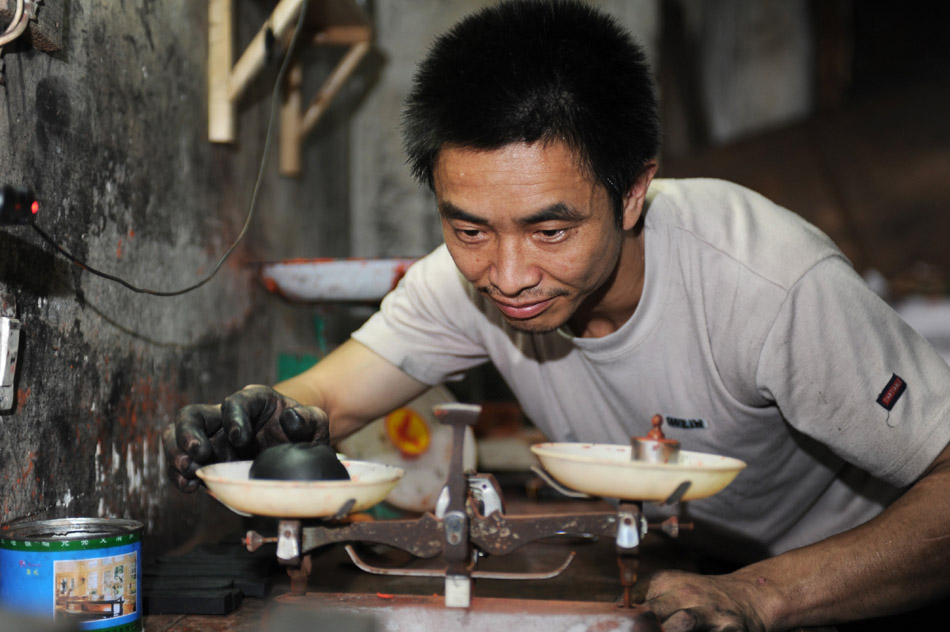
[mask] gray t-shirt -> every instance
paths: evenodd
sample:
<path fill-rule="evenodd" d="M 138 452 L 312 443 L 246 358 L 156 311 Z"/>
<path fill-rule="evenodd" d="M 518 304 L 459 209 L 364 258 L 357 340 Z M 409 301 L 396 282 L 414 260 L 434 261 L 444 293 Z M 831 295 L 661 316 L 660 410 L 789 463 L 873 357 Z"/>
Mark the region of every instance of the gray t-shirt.
<path fill-rule="evenodd" d="M 666 416 L 666 435 L 682 442 L 683 449 L 738 457 L 749 465 L 732 484 L 716 496 L 688 503 L 687 515 L 697 523 L 692 538 L 721 556 L 742 562 L 796 548 L 858 525 L 876 515 L 924 471 L 950 439 L 950 366 L 868 288 L 829 239 L 812 225 L 745 188 L 718 180 L 656 180 L 651 187 L 644 219 L 646 274 L 643 295 L 634 315 L 614 333 L 597 339 L 578 338 L 563 330 L 546 334 L 523 334 L 510 329 L 495 307 L 459 275 L 444 245 L 411 267 L 399 286 L 383 301 L 380 311 L 352 336 L 416 379 L 433 385 L 454 378 L 478 364 L 491 360 L 509 384 L 526 414 L 551 440 L 627 444 L 630 437 L 644 435 L 654 414 Z"/>

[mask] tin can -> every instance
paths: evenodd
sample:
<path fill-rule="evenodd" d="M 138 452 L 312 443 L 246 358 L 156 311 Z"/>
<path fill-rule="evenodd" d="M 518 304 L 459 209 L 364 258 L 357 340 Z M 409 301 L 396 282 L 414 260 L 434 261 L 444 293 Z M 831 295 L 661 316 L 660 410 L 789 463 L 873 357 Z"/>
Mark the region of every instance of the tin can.
<path fill-rule="evenodd" d="M 122 519 L 68 518 L 18 524 L 0 528 L 0 606 L 6 609 L 59 620 L 78 630 L 103 630 L 121 632 L 139 632 L 143 630 L 141 595 L 141 546 L 143 525 L 135 521 Z"/>

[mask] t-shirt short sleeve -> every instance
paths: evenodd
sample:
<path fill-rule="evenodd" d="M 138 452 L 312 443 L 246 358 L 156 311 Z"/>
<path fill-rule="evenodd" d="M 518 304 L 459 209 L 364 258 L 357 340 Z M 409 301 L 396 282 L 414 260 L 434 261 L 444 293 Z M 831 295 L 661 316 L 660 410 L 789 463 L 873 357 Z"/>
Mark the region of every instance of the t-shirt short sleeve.
<path fill-rule="evenodd" d="M 842 257 L 829 257 L 816 264 L 792 287 L 766 339 L 757 370 L 757 386 L 763 394 L 775 400 L 784 418 L 795 428 L 829 446 L 838 456 L 893 484 L 904 487 L 916 480 L 950 440 L 950 395 L 944 386 L 950 381 L 950 367 L 931 346 L 878 297 L 874 295 Z"/>
<path fill-rule="evenodd" d="M 352 338 L 365 345 L 415 379 L 430 385 L 461 378 L 465 370 L 487 361 L 484 345 L 479 342 L 471 320 L 477 316 L 471 287 L 460 275 L 444 245 L 411 266 L 396 288 L 383 299 L 380 310 L 353 334 Z"/>

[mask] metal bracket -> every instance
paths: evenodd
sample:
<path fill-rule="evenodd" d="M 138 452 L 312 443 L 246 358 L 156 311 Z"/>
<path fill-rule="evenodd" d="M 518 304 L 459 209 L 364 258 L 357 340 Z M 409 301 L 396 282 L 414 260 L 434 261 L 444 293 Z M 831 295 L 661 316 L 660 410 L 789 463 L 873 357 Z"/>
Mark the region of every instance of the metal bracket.
<path fill-rule="evenodd" d="M 12 408 L 14 401 L 14 383 L 21 326 L 20 321 L 14 318 L 16 305 L 13 297 L 5 294 L 0 294 L 0 411 L 5 411 Z"/>
<path fill-rule="evenodd" d="M 543 469 L 536 465 L 531 467 L 531 471 L 541 478 L 544 482 L 564 496 L 571 498 L 586 499 L 593 497 L 585 493 L 570 489 L 562 485 Z"/>
<path fill-rule="evenodd" d="M 291 565 L 299 563 L 301 552 L 300 542 L 301 528 L 301 522 L 298 520 L 280 520 L 278 528 L 277 557 L 281 564 L 287 564 Z"/>
<path fill-rule="evenodd" d="M 634 506 L 628 503 L 623 503 L 618 512 L 617 534 L 615 539 L 618 550 L 622 551 L 635 550 L 640 544 L 641 538 L 646 535 L 648 526 L 644 517 Z"/>

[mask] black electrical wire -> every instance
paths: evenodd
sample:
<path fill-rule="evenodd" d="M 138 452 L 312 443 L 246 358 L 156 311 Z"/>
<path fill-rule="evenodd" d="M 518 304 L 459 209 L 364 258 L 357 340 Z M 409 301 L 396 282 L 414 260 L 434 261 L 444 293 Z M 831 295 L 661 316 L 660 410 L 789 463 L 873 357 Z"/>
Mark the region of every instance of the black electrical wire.
<path fill-rule="evenodd" d="M 138 287 L 119 277 L 97 270 L 77 258 L 62 247 L 37 225 L 31 221 L 32 228 L 63 256 L 77 266 L 95 275 L 120 284 L 131 291 L 162 297 L 178 296 L 194 290 L 204 285 L 212 279 L 242 240 L 246 234 L 254 216 L 259 192 L 272 142 L 274 122 L 276 118 L 281 87 L 306 19 L 309 0 L 302 0 L 301 6 L 294 32 L 276 79 L 272 95 L 270 113 L 262 156 L 247 215 L 243 227 L 234 241 L 221 257 L 208 275 L 194 284 L 178 290 L 168 291 L 160 291 Z"/>

